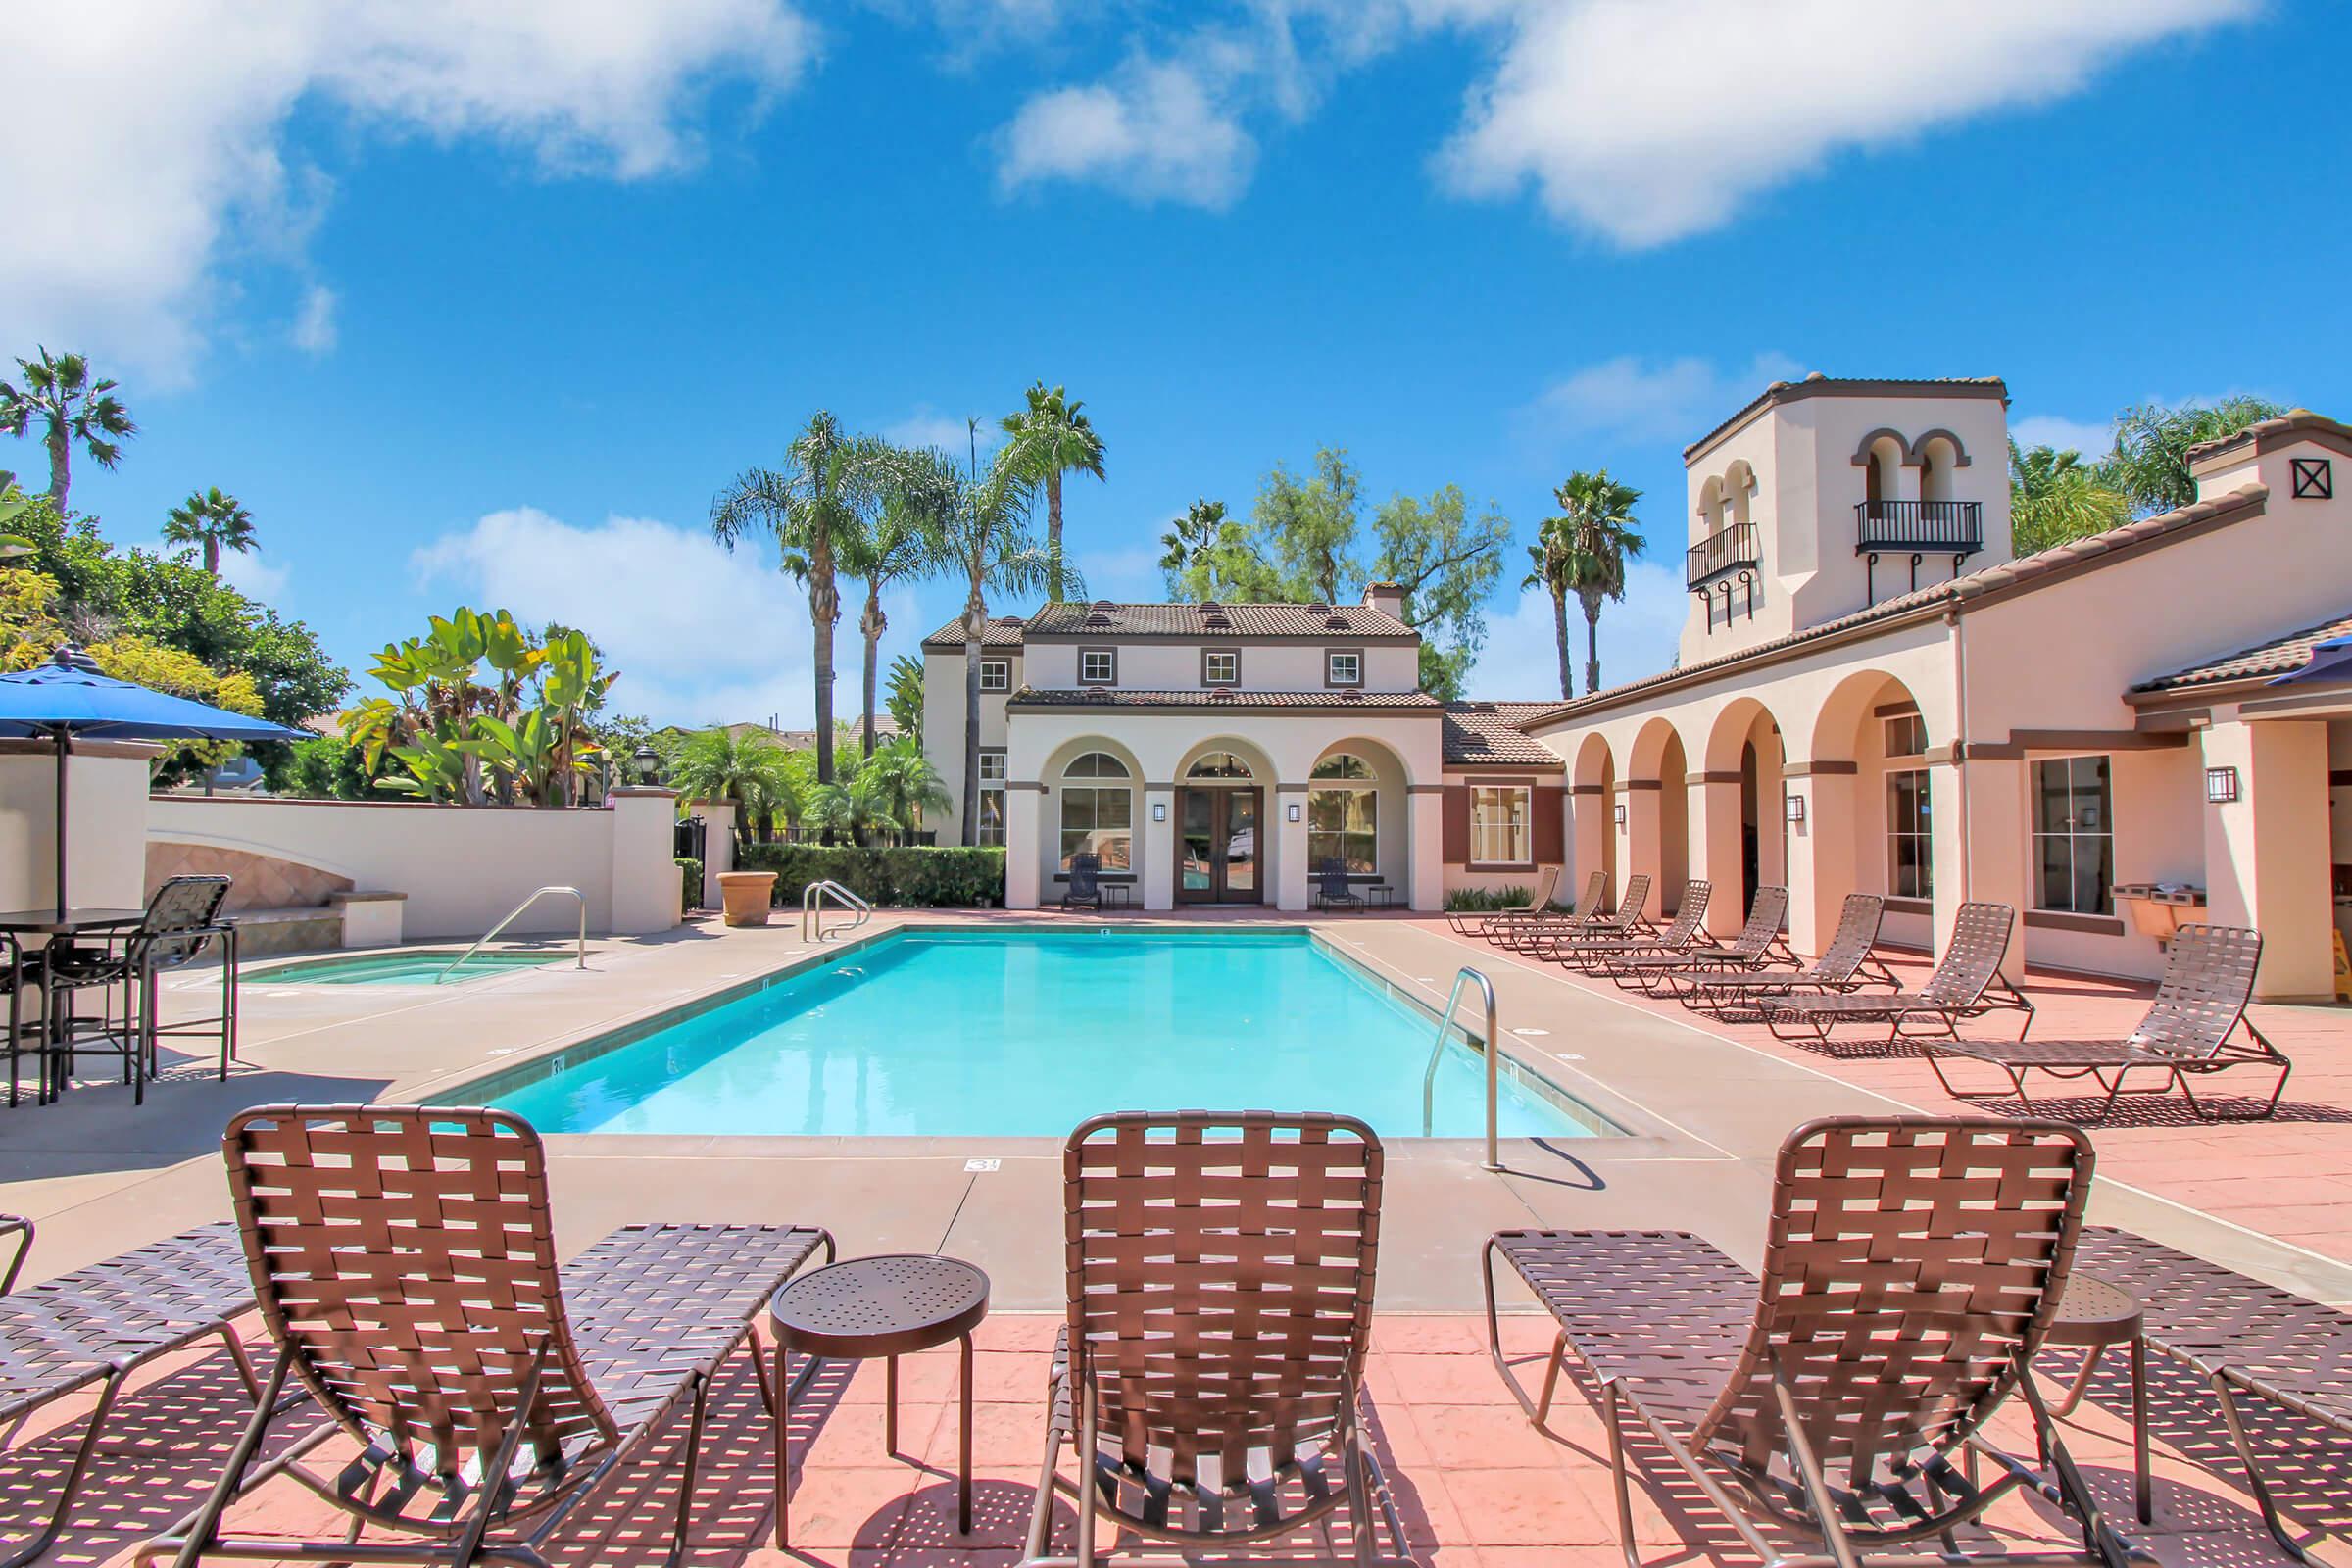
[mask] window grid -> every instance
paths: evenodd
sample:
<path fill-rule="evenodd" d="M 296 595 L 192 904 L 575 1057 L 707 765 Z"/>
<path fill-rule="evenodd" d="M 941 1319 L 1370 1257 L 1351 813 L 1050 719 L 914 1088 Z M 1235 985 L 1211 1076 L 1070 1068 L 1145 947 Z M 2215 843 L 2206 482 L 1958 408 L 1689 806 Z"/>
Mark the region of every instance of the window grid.
<path fill-rule="evenodd" d="M 1107 686 L 1116 684 L 1116 659 L 1115 650 L 1082 650 L 1079 656 L 1081 684 L 1091 686 Z"/>
<path fill-rule="evenodd" d="M 1334 686 L 1354 686 L 1362 683 L 1361 654 L 1353 652 L 1330 651 L 1327 655 L 1327 683 Z"/>
<path fill-rule="evenodd" d="M 1888 893 L 1893 897 L 1926 900 L 1933 898 L 1933 876 L 1930 773 L 1924 768 L 1894 769 L 1887 774 L 1888 844 Z"/>
<path fill-rule="evenodd" d="M 1471 793 L 1471 863 L 1478 864 L 1521 866 L 1531 864 L 1532 792 L 1528 786 L 1475 786 Z"/>
<path fill-rule="evenodd" d="M 1009 690 L 1009 660 L 983 660 L 980 664 L 980 687 L 983 692 L 1004 692 Z"/>
<path fill-rule="evenodd" d="M 2112 916 L 2114 868 L 2110 759 L 2102 755 L 2041 760 L 2034 762 L 2034 905 L 2042 910 Z"/>

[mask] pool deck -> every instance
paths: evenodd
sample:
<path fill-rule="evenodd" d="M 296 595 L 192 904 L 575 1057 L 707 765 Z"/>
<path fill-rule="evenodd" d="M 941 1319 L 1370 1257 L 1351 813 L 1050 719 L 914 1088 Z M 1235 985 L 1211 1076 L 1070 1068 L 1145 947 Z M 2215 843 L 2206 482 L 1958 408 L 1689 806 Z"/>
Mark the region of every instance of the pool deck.
<path fill-rule="evenodd" d="M 1916 1058 L 1845 1058 L 1771 1043 L 1761 1030 L 1725 1027 L 1452 937 L 1438 919 L 1353 915 L 1312 922 L 1367 967 L 1440 1006 L 1457 965 L 1474 962 L 1494 980 L 1507 1050 L 1621 1123 L 1628 1136 L 1504 1145 L 1505 1173 L 1481 1171 L 1474 1141 L 1392 1143 L 1372 1397 L 1429 1560 L 1449 1564 L 1616 1560 L 1589 1407 L 1570 1396 L 1566 1449 L 1530 1435 L 1488 1367 L 1469 1318 L 1480 1298 L 1476 1253 L 1488 1231 L 1530 1225 L 1694 1230 L 1751 1265 L 1759 1253 L 1771 1159 L 1790 1127 L 1821 1114 L 1954 1109 Z M 0 1205 L 41 1223 L 27 1277 L 52 1275 L 229 1210 L 217 1155 L 219 1130 L 232 1111 L 263 1102 L 427 1101 L 528 1056 L 636 1023 L 815 955 L 791 926 L 727 931 L 711 920 L 657 939 L 595 942 L 585 974 L 562 966 L 492 977 L 434 994 L 376 987 L 247 986 L 241 1065 L 223 1085 L 194 1058 L 173 1065 L 140 1109 L 121 1085 L 78 1086 L 57 1106 L 18 1106 L 0 1143 Z M 972 1259 L 992 1274 L 997 1313 L 983 1339 L 983 1537 L 958 1542 L 930 1517 L 947 1489 L 872 1452 L 870 1378 L 852 1380 L 807 1456 L 810 1561 L 893 1564 L 1003 1561 L 1011 1487 L 1033 1482 L 1047 1317 L 1060 1303 L 1058 1140 L 725 1139 L 576 1135 L 548 1140 L 559 1240 L 567 1252 L 631 1220 L 801 1221 L 831 1226 L 848 1253 L 938 1250 Z M 2103 1167 L 2091 1213 L 2329 1302 L 2352 1298 L 2352 1011 L 2264 1007 L 2261 1024 L 2298 1062 L 2286 1114 L 2277 1123 L 2216 1129 L 2138 1112 L 2094 1133 Z M 2180 1492 L 2153 1544 L 2166 1562 L 2278 1561 L 2209 1437 L 2188 1436 L 2187 1413 L 2159 1455 L 2159 1486 Z M 2037 1036 L 2121 1034 L 2145 1001 L 2132 987 L 2036 975 Z M 950 1440 L 948 1359 L 913 1374 L 909 1447 Z M 711 1512 L 719 1560 L 788 1561 L 753 1549 L 760 1465 L 751 1464 L 745 1496 Z M 2338 1442 L 2305 1504 L 2342 1529 L 2352 1514 L 2352 1447 Z M 1719 1558 L 1723 1529 L 1644 1520 L 1653 1562 L 1687 1530 Z M 2094 1469 L 2112 1460 L 2113 1416 L 2086 1404 L 2080 1439 Z M 96 1523 L 87 1561 L 153 1524 Z M 222 1369 L 198 1356 L 177 1374 L 192 1398 Z M 1533 1348 L 1541 1326 L 1521 1317 L 1508 1330 L 1517 1348 Z M 199 993 L 172 989 L 168 1006 L 192 1009 Z M 648 1560 L 592 1548 L 582 1561 Z M 727 1407 L 747 1424 L 748 1387 Z"/>

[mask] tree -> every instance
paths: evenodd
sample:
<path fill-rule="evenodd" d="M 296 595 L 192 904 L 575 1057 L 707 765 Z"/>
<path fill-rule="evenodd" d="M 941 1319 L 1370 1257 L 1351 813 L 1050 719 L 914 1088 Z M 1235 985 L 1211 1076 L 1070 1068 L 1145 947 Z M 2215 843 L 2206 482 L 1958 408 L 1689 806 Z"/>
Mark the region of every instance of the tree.
<path fill-rule="evenodd" d="M 911 737 L 919 743 L 922 737 L 922 721 L 925 697 L 925 679 L 922 662 L 913 656 L 901 654 L 892 663 L 887 679 L 887 710 L 902 737 Z"/>
<path fill-rule="evenodd" d="M 1569 656 L 1566 606 L 1569 589 L 1565 568 L 1571 543 L 1567 519 L 1554 517 L 1539 525 L 1539 543 L 1528 547 L 1532 569 L 1522 582 L 1522 588 L 1543 587 L 1548 592 L 1553 604 L 1558 679 L 1563 700 L 1575 696 Z"/>
<path fill-rule="evenodd" d="M 2259 397 L 2237 395 L 2213 405 L 2184 404 L 2173 409 L 2151 404 L 2127 408 L 2117 417 L 2114 449 L 2100 466 L 2100 483 L 2126 497 L 2132 507 L 2144 514 L 2186 507 L 2196 500 L 2196 484 L 2189 469 L 2188 449 L 2201 443 L 2232 436 L 2251 424 L 2285 414 L 2283 407 Z"/>
<path fill-rule="evenodd" d="M 1065 598 L 1066 575 L 1063 551 L 1062 477 L 1069 471 L 1104 478 L 1104 447 L 1078 400 L 1067 399 L 1062 386 L 1048 391 L 1041 379 L 1026 392 L 1026 408 L 1000 420 L 1027 476 L 1043 486 L 1048 508 L 1047 549 L 1051 562 L 1050 600 L 1058 603 Z"/>
<path fill-rule="evenodd" d="M 206 574 L 217 578 L 223 548 L 246 554 L 257 548 L 252 514 L 236 499 L 215 486 L 206 491 L 192 492 L 187 501 L 168 513 L 162 538 L 167 545 L 201 548 Z"/>
<path fill-rule="evenodd" d="M 903 829 L 910 829 L 927 812 L 945 808 L 951 803 L 943 778 L 925 755 L 917 736 L 902 735 L 880 747 L 858 766 L 858 783 L 870 784 L 879 791 L 888 812 Z"/>
<path fill-rule="evenodd" d="M 121 399 L 115 395 L 119 384 L 109 377 L 91 381 L 87 359 L 76 352 L 54 356 L 44 347 L 37 349 L 37 360 L 18 359 L 24 386 L 0 380 L 0 429 L 22 439 L 39 421 L 50 464 L 49 497 L 63 513 L 70 485 L 72 449 L 77 442 L 100 466 L 112 469 L 121 458 L 121 442 L 137 435 L 137 428 Z"/>
<path fill-rule="evenodd" d="M 1444 700 L 1456 700 L 1486 635 L 1482 606 L 1501 575 L 1503 553 L 1512 533 L 1509 521 L 1493 503 L 1473 519 L 1460 487 L 1448 484 L 1431 495 L 1426 504 L 1408 495 L 1395 494 L 1376 514 L 1373 526 L 1376 548 L 1371 567 L 1374 579 L 1396 583 L 1405 591 L 1400 618 L 1422 634 L 1419 674 L 1421 689 Z"/>
<path fill-rule="evenodd" d="M 1342 600 L 1342 583 L 1359 577 L 1358 566 L 1349 553 L 1358 529 L 1360 477 L 1343 449 L 1324 449 L 1316 453 L 1314 476 L 1302 481 L 1278 463 L 1263 480 L 1251 514 L 1264 556 L 1279 574 L 1287 598 L 1303 598 L 1330 604 Z"/>
<path fill-rule="evenodd" d="M 2132 512 L 2131 500 L 2103 482 L 2103 469 L 2084 465 L 2080 451 L 2059 451 L 2045 444 L 2022 450 L 2014 439 L 2009 441 L 2012 551 L 2019 558 L 2127 522 Z"/>
<path fill-rule="evenodd" d="M 831 782 L 834 775 L 833 713 L 833 641 L 840 611 L 837 577 L 839 541 L 857 531 L 871 498 L 864 489 L 878 443 L 846 435 L 830 412 L 819 411 L 788 447 L 786 467 L 780 471 L 757 467 L 744 470 L 713 500 L 710 514 L 713 535 L 730 549 L 755 534 L 768 534 L 778 546 L 782 570 L 807 587 L 813 636 L 818 782 Z"/>
<path fill-rule="evenodd" d="M 801 789 L 785 749 L 765 730 L 748 726 L 736 733 L 720 727 L 691 735 L 681 746 L 668 771 L 668 782 L 685 800 L 727 801 L 737 803 L 736 834 L 739 842 L 749 842 L 756 822 L 769 822 L 779 815 L 796 821 L 801 814 Z"/>
<path fill-rule="evenodd" d="M 1229 517 L 1224 502 L 1201 499 L 1191 504 L 1184 517 L 1177 518 L 1160 538 L 1165 550 L 1159 563 L 1170 598 L 1187 601 L 1258 602 L 1284 597 L 1277 573 L 1258 557 L 1250 526 Z"/>
<path fill-rule="evenodd" d="M 1580 600 L 1588 626 L 1587 695 L 1600 690 L 1597 627 L 1603 601 L 1624 601 L 1627 560 L 1642 555 L 1646 544 L 1632 511 L 1642 492 L 1613 480 L 1604 469 L 1574 472 L 1554 493 L 1563 514 L 1544 526 L 1560 525 L 1566 540 L 1560 570 L 1565 588 Z"/>
<path fill-rule="evenodd" d="M 927 542 L 941 508 L 952 502 L 952 492 L 939 487 L 932 466 L 895 448 L 880 447 L 862 458 L 870 471 L 864 482 L 876 503 L 840 541 L 841 568 L 865 583 L 866 593 L 859 627 L 863 640 L 861 705 L 861 754 L 869 760 L 876 752 L 875 716 L 879 682 L 879 644 L 889 625 L 880 601 L 885 586 L 916 576 L 929 568 Z"/>

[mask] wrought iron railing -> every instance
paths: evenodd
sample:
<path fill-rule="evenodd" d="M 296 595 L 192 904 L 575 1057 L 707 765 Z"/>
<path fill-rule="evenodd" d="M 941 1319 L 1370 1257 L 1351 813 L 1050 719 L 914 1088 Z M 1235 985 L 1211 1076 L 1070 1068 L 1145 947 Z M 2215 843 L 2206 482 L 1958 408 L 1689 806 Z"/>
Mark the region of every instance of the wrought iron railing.
<path fill-rule="evenodd" d="M 1905 550 L 1957 555 L 1971 554 L 1983 548 L 1982 504 L 1978 502 L 1910 500 L 1906 501 L 1866 501 L 1856 505 L 1857 552 Z"/>
<path fill-rule="evenodd" d="M 1740 522 L 1725 527 L 1687 551 L 1688 585 L 1692 588 L 1726 572 L 1741 567 L 1751 567 L 1760 564 L 1759 531 L 1753 522 Z"/>

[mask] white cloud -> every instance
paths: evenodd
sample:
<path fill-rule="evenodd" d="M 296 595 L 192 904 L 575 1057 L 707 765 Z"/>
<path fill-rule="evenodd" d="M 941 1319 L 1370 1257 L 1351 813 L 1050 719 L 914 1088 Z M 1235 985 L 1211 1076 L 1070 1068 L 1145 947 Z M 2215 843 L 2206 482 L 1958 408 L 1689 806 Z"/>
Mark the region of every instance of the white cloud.
<path fill-rule="evenodd" d="M 1666 670 L 1673 662 L 1687 611 L 1685 586 L 1675 568 L 1640 560 L 1628 565 L 1626 601 L 1604 605 L 1598 627 L 1603 685 L 1614 685 Z M 1489 615 L 1489 637 L 1466 682 L 1467 695 L 1478 700 L 1556 700 L 1558 656 L 1552 604 L 1548 593 L 1530 588 L 1506 613 Z M 1586 662 L 1586 626 L 1579 602 L 1568 605 L 1570 673 L 1581 696 Z"/>
<path fill-rule="evenodd" d="M 909 415 L 881 428 L 883 438 L 898 446 L 909 448 L 936 448 L 960 459 L 972 451 L 972 434 L 964 418 L 941 413 L 928 403 L 918 403 Z M 994 418 L 983 418 L 977 431 L 978 452 L 985 455 L 1001 444 L 1004 434 Z"/>
<path fill-rule="evenodd" d="M 322 285 L 314 285 L 306 293 L 291 333 L 291 339 L 297 348 L 310 355 L 319 356 L 332 352 L 338 340 L 336 318 L 338 296 L 335 291 Z"/>
<path fill-rule="evenodd" d="M 1725 224 L 1752 196 L 1816 169 L 1838 150 L 1884 146 L 1986 111 L 2047 101 L 2075 91 L 2118 56 L 2160 39 L 2251 13 L 2255 0 L 1912 0 L 1897 6 L 1867 0 L 1523 0 L 1508 7 L 1508 34 L 1495 73 L 1471 90 L 1461 127 L 1438 160 L 1454 189 L 1475 196 L 1511 195 L 1532 184 L 1553 216 L 1629 247 L 1659 244 Z"/>
<path fill-rule="evenodd" d="M 1175 201 L 1214 210 L 1227 207 L 1247 184 L 1255 160 L 1255 146 L 1228 107 L 1215 100 L 1192 65 L 1138 59 L 1106 82 L 1059 88 L 1030 98 L 999 135 L 999 181 L 1004 191 L 1058 180 L 1103 184 L 1139 202 Z"/>
<path fill-rule="evenodd" d="M 806 597 L 774 568 L 772 552 L 750 545 L 731 553 L 703 531 L 641 518 L 612 517 L 593 527 L 574 526 L 531 507 L 492 513 L 414 553 L 413 564 L 421 584 L 455 591 L 477 609 L 506 608 L 530 625 L 553 620 L 579 627 L 595 639 L 622 677 L 612 694 L 617 710 L 689 725 L 783 715 L 787 724 L 806 724 L 812 710 L 811 656 Z M 837 633 L 836 663 L 844 711 L 855 709 L 859 648 L 851 605 Z"/>
<path fill-rule="evenodd" d="M 2087 459 L 2099 458 L 2108 453 L 2114 445 L 2113 425 L 2105 421 L 2091 422 L 2077 421 L 2056 416 L 2038 415 L 2011 421 L 2010 435 L 2022 449 L 2047 445 L 2060 451 L 2073 450 L 2081 452 Z"/>
<path fill-rule="evenodd" d="M 1626 355 L 1585 367 L 1552 383 L 1517 414 L 1525 435 L 1542 442 L 1573 435 L 1636 442 L 1689 442 L 1778 380 L 1792 380 L 1804 373 L 1797 363 L 1776 352 L 1758 353 L 1743 368 L 1727 368 L 1697 356 L 1656 361 Z"/>
<path fill-rule="evenodd" d="M 763 94 L 791 86 L 813 48 L 811 29 L 787 0 L 512 0 L 488 8 L 458 0 L 124 0 L 102 6 L 41 0 L 20 7 L 0 61 L 0 91 L 20 125 L 71 125 L 70 148 L 39 134 L 0 140 L 0 178 L 18 233 L 55 239 L 0 247 L 0 342 L 49 342 L 134 364 L 159 380 L 186 376 L 225 293 L 219 270 L 229 260 L 283 260 L 315 220 L 326 182 L 314 169 L 289 166 L 284 129 L 298 104 L 332 104 L 374 130 L 448 140 L 478 136 L 529 155 L 544 172 L 641 178 L 689 165 L 698 153 L 692 115 L 705 89 L 720 81 L 745 81 Z"/>

